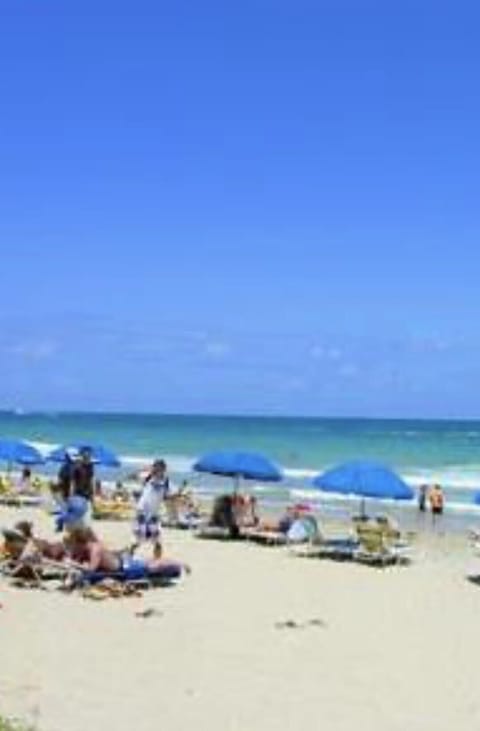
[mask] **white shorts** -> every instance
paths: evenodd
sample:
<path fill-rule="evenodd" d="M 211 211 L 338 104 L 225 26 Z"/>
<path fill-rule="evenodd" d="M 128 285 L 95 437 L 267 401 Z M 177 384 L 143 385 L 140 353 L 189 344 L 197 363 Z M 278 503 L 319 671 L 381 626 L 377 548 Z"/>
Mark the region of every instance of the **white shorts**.
<path fill-rule="evenodd" d="M 134 535 L 137 540 L 146 541 L 161 542 L 161 524 L 158 515 L 148 515 L 139 511 L 136 515 L 133 527 L 133 531 Z"/>

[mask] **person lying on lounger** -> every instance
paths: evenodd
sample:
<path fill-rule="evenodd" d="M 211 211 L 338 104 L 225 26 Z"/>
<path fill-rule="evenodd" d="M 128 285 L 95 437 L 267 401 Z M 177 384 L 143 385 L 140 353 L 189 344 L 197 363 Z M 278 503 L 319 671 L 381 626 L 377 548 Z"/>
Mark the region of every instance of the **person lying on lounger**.
<path fill-rule="evenodd" d="M 77 526 L 68 531 L 65 541 L 70 559 L 79 565 L 92 571 L 100 571 L 113 572 L 120 569 L 119 555 L 107 548 L 92 532 L 89 528 L 82 526 Z"/>
<path fill-rule="evenodd" d="M 2 532 L 3 536 L 2 557 L 7 560 L 12 560 L 14 561 L 19 559 L 23 552 L 27 541 L 22 533 L 15 529 L 3 529 Z"/>
<path fill-rule="evenodd" d="M 73 528 L 69 531 L 68 540 L 69 555 L 80 569 L 92 572 L 99 572 L 114 573 L 133 569 L 144 570 L 146 574 L 156 572 L 167 566 L 171 566 L 173 562 L 167 559 L 155 557 L 148 559 L 135 558 L 128 552 L 119 552 L 108 549 L 103 542 L 93 535 L 91 530 L 82 526 Z M 189 574 L 190 568 L 185 564 L 174 562 Z"/>
<path fill-rule="evenodd" d="M 185 479 L 178 490 L 173 492 L 166 496 L 164 501 L 167 514 L 168 520 L 172 522 L 180 522 L 182 521 L 186 523 L 190 520 L 200 519 L 201 515 L 200 505 L 193 493 L 188 487 L 188 483 Z"/>
<path fill-rule="evenodd" d="M 228 529 L 232 538 L 238 537 L 242 528 L 258 525 L 258 517 L 256 513 L 256 498 L 236 492 L 232 494 L 224 494 L 217 497 L 214 502 L 211 516 L 209 522 L 210 526 L 224 528 Z"/>
<path fill-rule="evenodd" d="M 15 525 L 15 529 L 23 535 L 25 539 L 25 546 L 20 558 L 34 557 L 35 556 L 46 558 L 55 561 L 60 561 L 64 559 L 67 553 L 64 543 L 61 541 L 51 541 L 38 537 L 34 532 L 33 522 L 25 521 L 21 521 Z"/>
<path fill-rule="evenodd" d="M 250 527 L 257 526 L 259 522 L 259 519 L 257 511 L 257 500 L 255 496 L 238 493 L 234 495 L 234 509 L 237 521 L 240 527 Z"/>
<path fill-rule="evenodd" d="M 23 560 L 42 557 L 56 561 L 62 560 L 66 555 L 66 550 L 63 542 L 59 541 L 54 542 L 39 538 L 34 533 L 33 523 L 26 521 L 21 521 L 16 523 L 13 529 L 6 529 L 3 531 L 4 539 L 4 552 L 7 557 L 16 560 Z"/>
<path fill-rule="evenodd" d="M 301 517 L 301 512 L 290 506 L 286 508 L 285 512 L 276 520 L 262 520 L 257 524 L 260 531 L 271 532 L 287 534 L 295 520 Z"/>
<path fill-rule="evenodd" d="M 258 525 L 258 529 L 265 532 L 280 533 L 287 535 L 295 521 L 300 520 L 310 513 L 310 509 L 302 504 L 298 504 L 291 506 L 287 506 L 284 513 L 277 520 L 269 520 L 259 521 Z"/>
<path fill-rule="evenodd" d="M 3 530 L 4 539 L 3 554 L 7 562 L 7 568 L 11 577 L 37 582 L 41 582 L 43 569 L 49 561 L 50 569 L 54 563 L 58 567 L 65 558 L 67 554 L 65 547 L 61 541 L 53 542 L 42 539 L 34 535 L 32 522 L 22 521 L 15 525 L 13 529 L 7 529 Z"/>

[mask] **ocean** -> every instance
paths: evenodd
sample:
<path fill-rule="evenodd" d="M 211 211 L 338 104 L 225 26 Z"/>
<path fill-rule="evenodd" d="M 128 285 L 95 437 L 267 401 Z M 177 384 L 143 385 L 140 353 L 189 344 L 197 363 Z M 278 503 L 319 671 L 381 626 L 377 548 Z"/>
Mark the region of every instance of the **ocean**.
<path fill-rule="evenodd" d="M 413 488 L 424 482 L 439 482 L 445 489 L 447 511 L 451 514 L 480 515 L 479 509 L 472 503 L 475 491 L 480 489 L 480 421 L 457 421 L 252 417 L 223 416 L 83 413 L 26 413 L 0 412 L 0 437 L 20 438 L 34 443 L 47 451 L 50 446 L 81 441 L 100 443 L 114 450 L 123 459 L 123 474 L 160 456 L 166 459 L 174 479 L 188 478 L 199 491 L 222 490 L 226 483 L 220 479 L 192 474 L 191 468 L 195 458 L 212 449 L 236 449 L 260 451 L 284 468 L 286 476 L 284 485 L 254 487 L 268 501 L 281 501 L 293 497 L 307 498 L 321 503 L 325 510 L 340 511 L 355 500 L 347 501 L 312 491 L 310 481 L 314 475 L 342 461 L 358 458 L 378 460 L 395 468 Z M 413 510 L 413 506 L 395 506 L 395 510 Z"/>

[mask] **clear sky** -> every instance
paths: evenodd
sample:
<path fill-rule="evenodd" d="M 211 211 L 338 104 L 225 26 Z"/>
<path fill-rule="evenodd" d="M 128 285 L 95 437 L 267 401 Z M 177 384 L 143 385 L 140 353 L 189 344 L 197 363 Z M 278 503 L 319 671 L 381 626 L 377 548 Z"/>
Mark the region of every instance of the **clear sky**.
<path fill-rule="evenodd" d="M 434 0 L 244 0 L 237 2 L 138 0 L 3 0 L 0 10 L 0 406 L 30 409 L 91 409 L 332 415 L 480 417 L 480 332 L 479 323 L 480 239 L 480 56 L 478 3 Z"/>

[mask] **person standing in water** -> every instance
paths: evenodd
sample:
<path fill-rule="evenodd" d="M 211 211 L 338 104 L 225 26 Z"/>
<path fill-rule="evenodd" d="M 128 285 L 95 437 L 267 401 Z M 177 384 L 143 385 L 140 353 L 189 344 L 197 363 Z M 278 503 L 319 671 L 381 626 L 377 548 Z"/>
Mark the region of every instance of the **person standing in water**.
<path fill-rule="evenodd" d="M 420 512 L 426 512 L 426 506 L 428 494 L 428 485 L 423 484 L 419 487 L 418 500 L 418 508 Z"/>
<path fill-rule="evenodd" d="M 429 491 L 428 495 L 432 516 L 435 521 L 436 516 L 442 515 L 444 510 L 444 496 L 442 488 L 439 484 L 434 484 Z"/>

